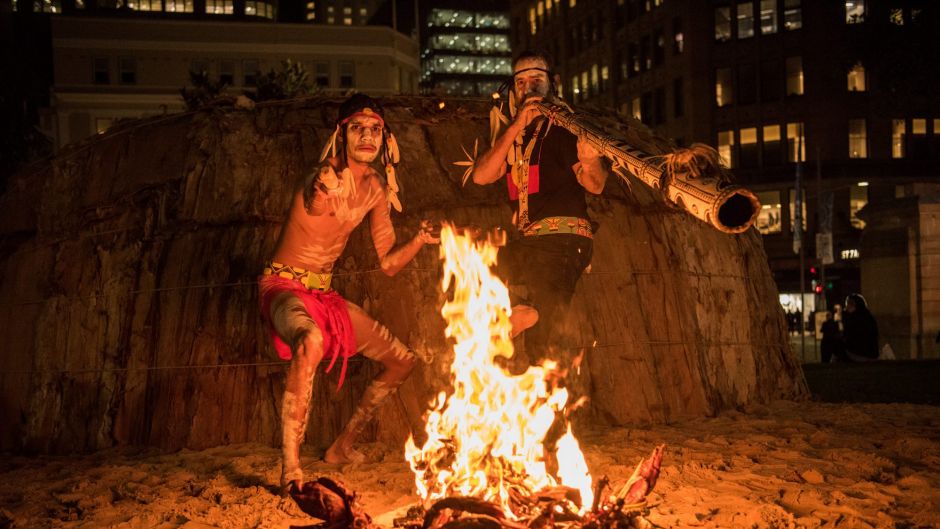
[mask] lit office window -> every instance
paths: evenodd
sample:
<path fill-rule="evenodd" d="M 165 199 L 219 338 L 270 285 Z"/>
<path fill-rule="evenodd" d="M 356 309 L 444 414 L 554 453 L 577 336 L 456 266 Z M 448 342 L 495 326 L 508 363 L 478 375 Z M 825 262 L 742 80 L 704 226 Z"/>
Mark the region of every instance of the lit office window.
<path fill-rule="evenodd" d="M 715 9 L 715 41 L 724 42 L 731 40 L 731 16 L 730 7 L 719 7 Z"/>
<path fill-rule="evenodd" d="M 804 91 L 802 63 L 801 57 L 788 57 L 786 60 L 786 95 L 803 95 Z"/>
<path fill-rule="evenodd" d="M 136 64 L 136 59 L 133 57 L 121 57 L 118 62 L 119 66 L 119 80 L 120 84 L 136 84 L 137 77 L 136 76 L 137 71 Z"/>
<path fill-rule="evenodd" d="M 538 19 L 538 22 L 540 25 L 544 23 L 544 2 L 541 0 L 536 4 L 536 11 Z"/>
<path fill-rule="evenodd" d="M 928 157 L 929 151 L 929 145 L 927 137 L 927 120 L 923 118 L 915 118 L 911 120 L 911 134 L 909 140 L 909 154 L 912 159 L 924 159 Z"/>
<path fill-rule="evenodd" d="M 352 17 L 344 17 L 343 20 L 343 24 L 349 26 L 350 24 L 351 26 L 353 21 Z"/>
<path fill-rule="evenodd" d="M 432 36 L 429 40 L 430 48 L 436 50 L 446 50 L 467 51 L 489 53 L 509 53 L 511 50 L 508 35 L 464 33 L 456 33 L 454 34 L 441 34 Z"/>
<path fill-rule="evenodd" d="M 762 131 L 762 145 L 763 165 L 766 166 L 780 164 L 781 126 L 774 123 L 774 125 L 764 125 Z"/>
<path fill-rule="evenodd" d="M 441 55 L 437 55 L 430 67 L 432 73 L 470 73 L 494 75 L 511 75 L 511 70 L 510 60 L 506 58 L 462 56 Z"/>
<path fill-rule="evenodd" d="M 243 85 L 247 87 L 256 87 L 258 77 L 260 74 L 260 64 L 258 60 L 245 60 L 243 63 Z"/>
<path fill-rule="evenodd" d="M 335 17 L 333 16 L 328 16 L 327 19 L 327 24 L 334 24 L 335 22 Z"/>
<path fill-rule="evenodd" d="M 591 68 L 591 89 L 592 93 L 598 93 L 599 89 L 599 72 L 597 64 L 593 64 Z"/>
<path fill-rule="evenodd" d="M 784 0 L 784 26 L 787 31 L 796 30 L 802 28 L 802 20 L 800 0 Z"/>
<path fill-rule="evenodd" d="M 306 3 L 306 20 L 310 21 L 314 21 L 316 18 L 316 4 L 313 0 Z"/>
<path fill-rule="evenodd" d="M 166 12 L 189 13 L 194 13 L 194 0 L 165 0 Z"/>
<path fill-rule="evenodd" d="M 850 220 L 851 224 L 854 228 L 861 229 L 865 228 L 865 222 L 857 216 L 858 211 L 859 211 L 868 204 L 868 184 L 859 183 L 850 187 Z"/>
<path fill-rule="evenodd" d="M 248 16 L 256 16 L 271 19 L 275 19 L 275 8 L 271 3 L 266 1 L 246 0 L 245 5 L 245 14 Z"/>
<path fill-rule="evenodd" d="M 108 58 L 104 57 L 98 57 L 93 59 L 93 80 L 94 84 L 110 84 L 110 62 Z"/>
<path fill-rule="evenodd" d="M 608 66 L 604 65 L 601 69 L 601 90 L 605 92 L 608 87 L 609 75 L 609 70 Z"/>
<path fill-rule="evenodd" d="M 643 116 L 642 115 L 642 104 L 640 98 L 633 98 L 631 105 L 631 113 L 632 117 L 638 121 L 642 121 Z"/>
<path fill-rule="evenodd" d="M 338 61 L 339 87 L 343 89 L 353 88 L 355 84 L 355 64 L 350 61 Z"/>
<path fill-rule="evenodd" d="M 719 131 L 717 144 L 718 148 L 718 152 L 724 164 L 729 168 L 735 167 L 733 157 L 734 137 L 734 133 L 731 129 L 727 131 Z"/>
<path fill-rule="evenodd" d="M 867 128 L 865 119 L 850 119 L 848 123 L 849 158 L 867 158 Z"/>
<path fill-rule="evenodd" d="M 230 15 L 234 13 L 233 0 L 205 0 L 205 5 L 206 13 L 209 14 Z"/>
<path fill-rule="evenodd" d="M 889 19 L 890 23 L 899 26 L 904 26 L 903 8 L 891 8 L 889 11 Z"/>
<path fill-rule="evenodd" d="M 234 85 L 235 79 L 235 60 L 220 60 L 219 79 L 220 82 L 230 86 Z"/>
<path fill-rule="evenodd" d="M 163 11 L 162 0 L 130 0 L 124 3 L 126 7 L 133 10 L 144 11 Z"/>
<path fill-rule="evenodd" d="M 899 159 L 904 158 L 905 154 L 904 148 L 905 144 L 906 122 L 904 119 L 892 119 L 892 139 L 891 143 L 892 147 L 892 158 Z"/>
<path fill-rule="evenodd" d="M 352 7 L 347 6 L 343 8 L 343 14 L 346 15 L 352 15 Z"/>
<path fill-rule="evenodd" d="M 716 71 L 716 80 L 715 89 L 716 103 L 718 107 L 721 107 L 729 105 L 733 103 L 732 72 L 731 68 L 718 68 Z"/>
<path fill-rule="evenodd" d="M 806 143 L 805 134 L 803 128 L 803 123 L 787 123 L 787 162 L 805 161 Z M 798 159 L 799 152 L 799 161 Z"/>
<path fill-rule="evenodd" d="M 628 61 L 630 65 L 631 71 L 634 73 L 641 73 L 641 66 L 639 53 L 638 46 L 635 42 L 628 45 Z"/>
<path fill-rule="evenodd" d="M 865 0 L 845 0 L 845 22 L 848 24 L 855 24 L 864 22 L 865 16 Z"/>
<path fill-rule="evenodd" d="M 848 91 L 855 91 L 864 92 L 867 88 L 865 67 L 860 63 L 856 63 L 849 71 L 847 77 Z"/>
<path fill-rule="evenodd" d="M 577 102 L 579 98 L 581 91 L 579 83 L 579 77 L 576 75 L 571 77 L 571 82 L 573 97 L 574 101 Z"/>
<path fill-rule="evenodd" d="M 573 8 L 576 7 L 577 3 L 577 0 L 569 0 L 569 8 Z"/>
<path fill-rule="evenodd" d="M 761 34 L 765 35 L 777 33 L 778 29 L 777 20 L 777 0 L 760 0 L 760 16 Z"/>
<path fill-rule="evenodd" d="M 769 191 L 765 192 L 757 192 L 756 194 L 761 205 L 761 209 L 758 214 L 756 224 L 759 232 L 764 235 L 778 233 L 782 232 L 782 223 L 781 216 L 782 212 L 781 197 L 780 191 Z"/>
<path fill-rule="evenodd" d="M 529 21 L 530 31 L 531 35 L 535 35 L 537 32 L 537 27 L 536 10 L 534 7 L 530 7 L 529 12 Z"/>
<path fill-rule="evenodd" d="M 795 215 L 796 209 L 795 205 L 796 199 L 796 194 L 795 189 L 791 188 L 788 190 L 789 200 L 790 226 L 791 232 L 795 231 Z M 802 188 L 801 193 L 801 226 L 804 233 L 807 229 L 807 213 L 806 190 Z"/>
<path fill-rule="evenodd" d="M 754 20 L 753 3 L 749 1 L 747 2 L 737 4 L 737 35 L 738 39 L 742 39 L 749 38 L 754 36 Z"/>
<path fill-rule="evenodd" d="M 739 160 L 741 167 L 756 167 L 758 164 L 758 158 L 759 148 L 757 136 L 757 128 L 753 127 L 740 129 L 740 137 Z"/>

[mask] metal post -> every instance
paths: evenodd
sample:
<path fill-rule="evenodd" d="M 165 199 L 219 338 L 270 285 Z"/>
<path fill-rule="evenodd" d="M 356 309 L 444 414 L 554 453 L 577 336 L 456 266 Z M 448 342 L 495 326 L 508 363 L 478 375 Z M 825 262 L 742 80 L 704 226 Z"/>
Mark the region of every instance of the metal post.
<path fill-rule="evenodd" d="M 799 235 L 800 287 L 800 321 L 801 363 L 805 363 L 805 325 L 807 309 L 805 301 L 805 243 L 803 235 L 803 212 L 802 173 L 803 131 L 803 127 L 801 122 L 798 140 L 796 174 L 794 226 Z"/>

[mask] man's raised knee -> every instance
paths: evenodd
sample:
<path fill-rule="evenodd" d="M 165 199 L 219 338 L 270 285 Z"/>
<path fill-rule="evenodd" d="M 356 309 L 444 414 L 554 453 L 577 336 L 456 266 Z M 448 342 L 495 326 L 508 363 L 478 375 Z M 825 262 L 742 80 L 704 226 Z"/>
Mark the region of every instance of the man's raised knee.
<path fill-rule="evenodd" d="M 296 347 L 295 356 L 299 361 L 306 363 L 318 364 L 323 356 L 323 337 L 320 329 L 314 326 L 312 329 L 308 329 L 303 336 Z"/>

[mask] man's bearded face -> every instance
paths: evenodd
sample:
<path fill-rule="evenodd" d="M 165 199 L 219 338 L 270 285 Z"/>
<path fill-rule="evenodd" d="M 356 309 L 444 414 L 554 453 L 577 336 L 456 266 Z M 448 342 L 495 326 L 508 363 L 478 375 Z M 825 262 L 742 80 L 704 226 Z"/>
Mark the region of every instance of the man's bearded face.
<path fill-rule="evenodd" d="M 534 70 L 522 71 L 531 68 L 540 68 L 544 70 L 549 69 L 547 64 L 542 58 L 525 58 L 516 63 L 513 71 L 522 72 L 514 75 L 513 80 L 514 84 L 513 88 L 516 99 L 517 105 L 521 107 L 526 98 L 530 96 L 539 96 L 543 97 L 548 95 L 550 86 L 549 78 L 546 72 L 541 70 Z"/>
<path fill-rule="evenodd" d="M 368 164 L 373 162 L 379 153 L 383 138 L 383 124 L 379 119 L 365 116 L 357 116 L 347 123 L 346 140 L 346 150 L 348 158 L 360 163 Z"/>

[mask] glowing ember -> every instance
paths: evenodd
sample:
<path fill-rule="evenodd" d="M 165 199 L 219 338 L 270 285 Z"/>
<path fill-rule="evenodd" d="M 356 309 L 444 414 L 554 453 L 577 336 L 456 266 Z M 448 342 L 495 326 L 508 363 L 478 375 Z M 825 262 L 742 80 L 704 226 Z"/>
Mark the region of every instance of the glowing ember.
<path fill-rule="evenodd" d="M 556 417 L 563 419 L 563 410 L 568 398 L 567 391 L 555 385 L 561 376 L 557 364 L 548 360 L 518 376 L 512 376 L 493 361 L 498 356 L 512 358 L 513 348 L 510 336 L 510 306 L 507 288 L 490 271 L 496 260 L 497 247 L 485 241 L 474 241 L 471 236 L 456 233 L 452 226 L 445 226 L 441 239 L 441 253 L 444 264 L 442 287 L 445 292 L 453 285 L 453 299 L 443 305 L 442 314 L 447 322 L 446 335 L 454 340 L 455 357 L 451 369 L 453 394 L 439 393 L 427 420 L 428 441 L 419 449 L 410 438 L 406 445 L 406 457 L 415 473 L 418 492 L 426 503 L 445 497 L 470 496 L 499 504 L 508 518 L 518 519 L 518 505 L 513 505 L 512 498 L 530 497 L 545 489 L 558 486 L 558 480 L 547 470 L 544 440 Z M 593 501 L 592 480 L 582 453 L 569 425 L 565 434 L 556 442 L 557 473 L 562 485 L 580 490 L 582 512 L 590 508 Z"/>

